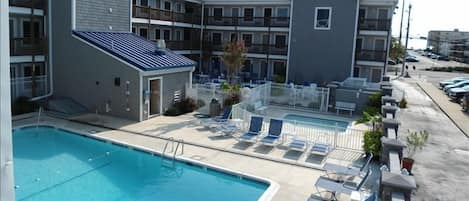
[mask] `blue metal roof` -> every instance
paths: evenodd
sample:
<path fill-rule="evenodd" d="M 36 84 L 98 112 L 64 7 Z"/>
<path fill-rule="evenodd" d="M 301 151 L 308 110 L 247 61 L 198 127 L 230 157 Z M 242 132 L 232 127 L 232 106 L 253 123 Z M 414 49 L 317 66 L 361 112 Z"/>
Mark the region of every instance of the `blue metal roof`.
<path fill-rule="evenodd" d="M 171 68 L 192 67 L 197 63 L 183 56 L 166 49 L 157 48 L 156 44 L 144 38 L 131 33 L 119 32 L 103 32 L 81 31 L 73 31 L 73 34 L 86 41 L 119 58 L 135 66 L 144 71 L 151 71 Z"/>

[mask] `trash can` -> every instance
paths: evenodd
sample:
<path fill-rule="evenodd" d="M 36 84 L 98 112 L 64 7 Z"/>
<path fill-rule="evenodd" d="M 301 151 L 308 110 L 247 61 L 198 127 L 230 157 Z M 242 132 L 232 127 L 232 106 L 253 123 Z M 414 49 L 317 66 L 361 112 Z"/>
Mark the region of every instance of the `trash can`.
<path fill-rule="evenodd" d="M 209 114 L 211 117 L 218 116 L 220 114 L 221 110 L 221 105 L 217 99 L 215 98 L 213 98 L 210 103 L 209 108 Z"/>

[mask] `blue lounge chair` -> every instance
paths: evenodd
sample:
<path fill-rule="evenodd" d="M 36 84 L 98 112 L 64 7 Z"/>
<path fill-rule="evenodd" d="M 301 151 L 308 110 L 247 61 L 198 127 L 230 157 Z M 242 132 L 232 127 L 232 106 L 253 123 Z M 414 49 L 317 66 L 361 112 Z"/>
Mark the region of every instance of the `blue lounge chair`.
<path fill-rule="evenodd" d="M 280 140 L 282 133 L 282 131 L 283 121 L 274 119 L 271 119 L 270 122 L 269 126 L 268 135 L 261 139 L 260 141 L 263 145 L 270 146 L 274 146 L 278 144 Z"/>
<path fill-rule="evenodd" d="M 369 164 L 370 164 L 373 157 L 373 154 L 370 153 L 361 167 L 345 166 L 330 163 L 326 163 L 323 167 L 323 168 L 328 174 L 331 173 L 340 175 L 353 176 L 358 176 L 364 171 L 368 169 Z"/>
<path fill-rule="evenodd" d="M 300 139 L 296 137 L 292 140 L 292 142 L 288 145 L 288 149 L 291 150 L 302 152 L 305 152 L 308 147 L 308 143 L 309 144 L 307 140 Z"/>
<path fill-rule="evenodd" d="M 231 113 L 232 109 L 230 105 L 223 110 L 223 114 L 220 116 L 215 117 L 210 119 L 203 120 L 202 123 L 203 126 L 209 128 L 217 127 L 228 122 L 231 116 Z"/>
<path fill-rule="evenodd" d="M 313 143 L 312 145 L 309 153 L 312 155 L 318 155 L 323 156 L 327 155 L 330 151 L 331 149 L 330 145 L 321 143 Z"/>
<path fill-rule="evenodd" d="M 320 193 L 319 189 L 323 189 L 332 194 L 335 200 L 337 200 L 336 194 L 346 194 L 350 196 L 353 191 L 360 191 L 363 186 L 366 182 L 371 172 L 369 168 L 365 175 L 362 179 L 358 184 L 350 182 L 344 182 L 338 181 L 325 177 L 321 177 L 316 181 L 315 186 L 317 190 L 318 193 Z"/>
<path fill-rule="evenodd" d="M 255 142 L 258 136 L 259 136 L 262 129 L 263 122 L 263 118 L 261 117 L 253 116 L 251 118 L 249 130 L 248 132 L 242 135 L 238 138 L 238 140 L 248 142 Z"/>

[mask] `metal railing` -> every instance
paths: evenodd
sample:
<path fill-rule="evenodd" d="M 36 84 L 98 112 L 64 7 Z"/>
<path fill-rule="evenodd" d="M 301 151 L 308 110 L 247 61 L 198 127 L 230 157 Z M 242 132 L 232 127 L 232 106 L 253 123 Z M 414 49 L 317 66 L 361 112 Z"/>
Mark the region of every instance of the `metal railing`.
<path fill-rule="evenodd" d="M 133 5 L 132 12 L 133 17 L 138 18 L 142 18 L 156 20 L 179 22 L 194 24 L 200 25 L 201 21 L 201 15 L 199 15 L 191 13 L 183 13 L 166 10 L 161 9 L 142 6 Z"/>
<path fill-rule="evenodd" d="M 46 8 L 46 1 L 44 0 L 9 0 L 9 5 L 11 6 L 24 7 L 31 8 L 31 6 L 37 9 L 42 9 Z"/>
<path fill-rule="evenodd" d="M 165 41 L 166 45 L 166 47 L 172 50 L 200 50 L 200 42 L 197 40 L 167 40 L 169 41 Z"/>
<path fill-rule="evenodd" d="M 28 38 L 14 38 L 10 39 L 10 55 L 12 56 L 27 55 L 44 55 L 46 52 L 46 41 L 44 38 L 34 39 L 35 40 Z"/>
<path fill-rule="evenodd" d="M 354 129 L 350 128 L 345 128 L 338 126 L 330 126 L 305 122 L 300 122 L 282 118 L 273 117 L 263 114 L 257 114 L 246 109 L 247 106 L 243 103 L 232 106 L 232 118 L 242 120 L 243 124 L 243 129 L 247 129 L 252 116 L 261 116 L 264 118 L 263 127 L 264 131 L 269 128 L 269 123 L 270 119 L 277 119 L 283 121 L 283 125 L 282 132 L 292 134 L 296 136 L 289 136 L 284 139 L 285 143 L 288 143 L 294 137 L 306 140 L 312 143 L 317 143 L 328 144 L 335 148 L 358 151 L 363 151 L 364 135 L 365 130 Z"/>
<path fill-rule="evenodd" d="M 362 30 L 382 31 L 388 31 L 390 30 L 391 20 L 389 19 L 359 19 L 359 29 Z"/>
<path fill-rule="evenodd" d="M 282 55 L 287 55 L 288 51 L 288 47 L 287 45 L 271 44 L 246 44 L 247 52 L 250 53 L 261 54 Z M 206 44 L 211 45 L 213 51 L 223 51 L 224 49 L 224 45 L 219 43 L 211 43 L 207 41 L 203 43 Z"/>
<path fill-rule="evenodd" d="M 290 18 L 288 17 L 243 17 L 221 16 L 205 16 L 204 19 L 204 24 L 206 25 L 221 26 L 238 26 L 259 27 L 289 27 Z"/>
<path fill-rule="evenodd" d="M 386 60 L 386 51 L 382 50 L 365 50 L 361 49 L 363 50 L 357 50 L 356 54 L 356 58 L 357 60 L 372 61 L 376 61 L 385 62 Z"/>

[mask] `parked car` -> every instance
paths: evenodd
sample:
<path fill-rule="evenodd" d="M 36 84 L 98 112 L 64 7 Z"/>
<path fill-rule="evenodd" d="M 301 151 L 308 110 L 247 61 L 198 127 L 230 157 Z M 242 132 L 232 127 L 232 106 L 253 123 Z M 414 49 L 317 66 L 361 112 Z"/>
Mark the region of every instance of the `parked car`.
<path fill-rule="evenodd" d="M 438 56 L 437 60 L 448 61 L 450 60 L 448 56 Z"/>
<path fill-rule="evenodd" d="M 461 103 L 463 111 L 468 112 L 469 112 L 469 93 L 467 93 L 462 100 L 462 103 Z"/>
<path fill-rule="evenodd" d="M 454 88 L 449 90 L 449 93 L 448 93 L 452 100 L 457 101 L 455 102 L 460 102 L 463 97 L 467 94 L 469 93 L 469 86 L 464 86 L 466 87 L 458 88 Z"/>
<path fill-rule="evenodd" d="M 469 80 L 469 77 L 457 77 L 447 80 L 441 81 L 439 84 L 441 89 L 444 89 L 445 86 L 458 83 L 459 82 L 466 80 Z"/>
<path fill-rule="evenodd" d="M 448 93 L 450 89 L 455 88 L 459 88 L 464 87 L 469 85 L 469 80 L 464 80 L 459 82 L 458 82 L 454 84 L 446 85 L 443 89 L 445 93 Z"/>
<path fill-rule="evenodd" d="M 389 59 L 388 60 L 388 65 L 397 65 L 397 62 L 393 60 Z"/>
<path fill-rule="evenodd" d="M 419 62 L 419 60 L 412 56 L 409 56 L 405 58 L 406 62 Z"/>

